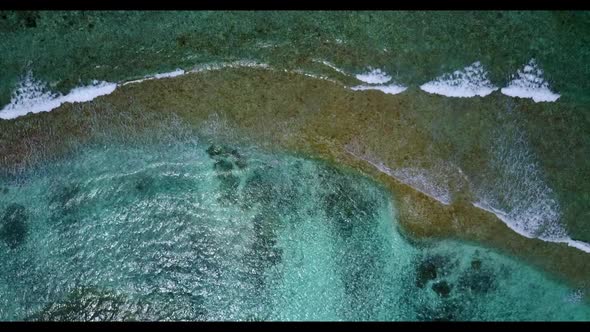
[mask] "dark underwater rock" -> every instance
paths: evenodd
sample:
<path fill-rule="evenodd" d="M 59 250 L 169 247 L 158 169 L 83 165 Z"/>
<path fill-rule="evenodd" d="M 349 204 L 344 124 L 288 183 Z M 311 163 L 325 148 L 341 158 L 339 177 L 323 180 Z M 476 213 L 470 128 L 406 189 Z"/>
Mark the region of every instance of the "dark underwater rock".
<path fill-rule="evenodd" d="M 26 239 L 28 231 L 27 221 L 28 219 L 25 206 L 15 203 L 11 203 L 5 210 L 1 220 L 0 221 L 0 239 L 8 245 L 12 250 L 23 244 Z"/>
<path fill-rule="evenodd" d="M 479 259 L 473 259 L 470 264 L 472 269 L 477 270 L 479 270 L 480 269 L 482 265 L 482 261 Z"/>
<path fill-rule="evenodd" d="M 239 177 L 232 172 L 235 170 L 234 164 L 241 169 L 247 166 L 245 161 L 236 149 L 233 149 L 226 146 L 218 145 L 213 144 L 207 150 L 208 155 L 215 160 L 214 168 L 221 183 L 220 189 L 222 190 L 221 201 L 237 203 L 238 197 L 238 188 L 241 181 Z"/>
<path fill-rule="evenodd" d="M 493 272 L 486 269 L 481 269 L 476 270 L 470 270 L 463 273 L 459 279 L 459 288 L 464 291 L 468 291 L 472 293 L 479 294 L 484 294 L 490 292 L 496 288 L 496 279 Z"/>
<path fill-rule="evenodd" d="M 253 220 L 254 239 L 247 253 L 244 258 L 249 270 L 244 277 L 246 282 L 251 285 L 256 292 L 260 292 L 265 288 L 266 276 L 265 271 L 275 265 L 279 264 L 282 260 L 283 250 L 277 246 L 277 237 L 278 219 L 271 215 L 265 215 L 259 214 Z"/>
<path fill-rule="evenodd" d="M 236 166 L 241 169 L 243 169 L 247 167 L 247 163 L 245 159 L 241 157 L 240 158 L 236 160 Z"/>
<path fill-rule="evenodd" d="M 77 196 L 81 190 L 79 184 L 67 184 L 58 187 L 54 189 L 50 197 L 50 208 L 61 209 L 66 213 L 71 210 L 75 208 L 75 200 Z"/>
<path fill-rule="evenodd" d="M 460 306 L 454 303 L 446 302 L 441 306 L 432 314 L 431 319 L 433 321 L 453 321 L 460 320 L 460 314 L 461 310 Z"/>
<path fill-rule="evenodd" d="M 222 145 L 212 144 L 206 151 L 211 158 L 219 161 L 223 160 L 230 163 L 235 164 L 239 169 L 243 169 L 247 167 L 247 162 L 245 157 L 241 155 L 237 149 Z"/>
<path fill-rule="evenodd" d="M 111 321 L 134 320 L 135 315 L 125 303 L 125 299 L 121 296 L 93 288 L 79 288 L 67 295 L 63 300 L 49 304 L 37 313 L 27 318 L 28 321 Z"/>
<path fill-rule="evenodd" d="M 437 282 L 432 285 L 432 290 L 436 292 L 439 296 L 444 297 L 448 297 L 451 291 L 452 287 L 453 286 L 449 285 L 446 281 L 439 281 L 441 282 Z"/>
<path fill-rule="evenodd" d="M 206 151 L 211 158 L 213 158 L 219 156 L 229 155 L 231 153 L 231 149 L 228 147 L 223 145 L 213 144 L 206 150 Z"/>
<path fill-rule="evenodd" d="M 335 193 L 329 193 L 325 198 L 325 203 L 327 215 L 330 220 L 333 221 L 338 233 L 342 237 L 347 238 L 352 235 L 354 226 L 353 222 L 354 214 L 353 209 L 350 205 L 342 204 L 341 200 L 344 198 Z"/>
<path fill-rule="evenodd" d="M 140 192 L 145 192 L 147 191 L 154 186 L 155 181 L 153 177 L 147 176 L 143 176 L 139 178 L 135 184 L 135 189 Z"/>
<path fill-rule="evenodd" d="M 423 288 L 430 280 L 434 280 L 442 274 L 449 264 L 449 259 L 441 255 L 432 255 L 434 256 L 429 256 L 424 259 L 417 265 L 416 270 L 416 284 L 419 288 Z"/>
<path fill-rule="evenodd" d="M 232 170 L 233 169 L 233 165 L 230 161 L 222 159 L 223 160 L 218 160 L 214 165 L 215 170 L 218 172 L 228 172 Z"/>
<path fill-rule="evenodd" d="M 416 285 L 421 288 L 423 288 L 428 281 L 436 279 L 437 275 L 436 266 L 430 262 L 423 262 L 417 267 L 416 276 Z"/>
<path fill-rule="evenodd" d="M 220 185 L 221 195 L 219 199 L 222 202 L 236 203 L 238 200 L 238 190 L 240 183 L 240 178 L 230 173 L 226 174 L 219 174 L 218 177 L 220 181 Z"/>
<path fill-rule="evenodd" d="M 281 261 L 282 255 L 282 250 L 277 247 L 277 233 L 276 235 L 279 220 L 277 218 L 259 215 L 253 219 L 255 239 L 252 248 L 254 252 L 266 266 L 276 265 Z"/>
<path fill-rule="evenodd" d="M 77 217 L 76 216 L 79 206 L 77 199 L 81 191 L 80 185 L 76 183 L 72 184 L 64 184 L 53 188 L 50 194 L 49 201 L 49 208 L 51 212 L 50 220 L 52 223 L 71 224 L 77 221 Z"/>
<path fill-rule="evenodd" d="M 18 15 L 24 27 L 29 28 L 36 28 L 37 26 L 37 21 L 40 17 L 40 16 L 39 12 L 35 11 L 21 11 L 23 12 L 18 12 Z"/>

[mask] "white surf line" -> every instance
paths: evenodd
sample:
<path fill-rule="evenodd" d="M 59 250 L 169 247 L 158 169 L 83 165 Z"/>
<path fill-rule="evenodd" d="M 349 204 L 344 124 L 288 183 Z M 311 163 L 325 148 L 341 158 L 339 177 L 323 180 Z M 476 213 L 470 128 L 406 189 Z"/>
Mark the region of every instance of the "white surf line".
<path fill-rule="evenodd" d="M 64 103 L 86 102 L 94 99 L 97 97 L 110 94 L 119 87 L 131 84 L 135 84 L 150 80 L 172 78 L 193 73 L 199 73 L 210 71 L 221 70 L 225 68 L 255 68 L 272 70 L 276 70 L 266 63 L 262 63 L 252 60 L 240 60 L 231 62 L 209 63 L 198 65 L 191 70 L 186 71 L 182 69 L 177 69 L 173 71 L 148 75 L 143 78 L 129 81 L 122 81 L 118 83 L 113 83 L 94 80 L 92 85 L 79 87 L 72 89 L 68 94 L 64 95 L 53 93 L 48 90 L 45 83 L 34 79 L 30 71 L 19 84 L 14 92 L 10 103 L 0 110 L 0 119 L 10 120 L 31 113 L 48 112 L 60 106 Z M 343 85 L 342 83 L 324 76 L 308 73 L 300 69 L 294 70 L 285 70 L 283 71 L 307 76 L 316 79 L 326 80 L 336 84 Z"/>
<path fill-rule="evenodd" d="M 170 78 L 180 76 L 186 74 L 185 70 L 180 69 L 176 69 L 176 70 L 169 72 L 154 74 L 145 76 L 144 78 L 130 81 L 124 81 L 119 83 L 118 85 L 122 86 L 130 84 L 134 84 L 139 83 L 150 80 L 166 78 Z"/>
<path fill-rule="evenodd" d="M 316 59 L 312 59 L 313 62 L 320 63 L 332 69 L 337 72 L 346 76 L 352 76 L 332 63 L 328 61 L 324 60 Z"/>
<path fill-rule="evenodd" d="M 419 190 L 424 193 L 428 193 L 431 197 L 435 197 L 437 200 L 445 205 L 450 205 L 452 199 L 447 185 L 442 186 L 433 182 L 431 174 L 427 169 L 419 168 L 402 168 L 400 169 L 396 169 L 392 171 L 393 175 L 399 180 L 410 186 Z"/>
<path fill-rule="evenodd" d="M 170 78 L 188 74 L 231 68 L 247 67 L 251 68 L 272 69 L 269 65 L 252 60 L 240 60 L 232 62 L 211 63 L 199 65 L 188 71 L 182 69 L 150 75 L 140 79 L 115 83 L 99 81 L 94 81 L 92 85 L 74 88 L 66 95 L 52 93 L 47 89 L 44 83 L 34 80 L 29 73 L 13 93 L 12 101 L 0 111 L 0 119 L 12 119 L 30 113 L 48 112 L 67 102 L 72 103 L 89 101 L 97 97 L 112 93 L 117 87 L 144 82 L 148 80 Z M 443 76 L 420 87 L 423 91 L 453 97 L 462 97 L 485 96 L 498 89 L 487 80 L 486 72 L 478 61 L 460 71 L 457 71 L 447 77 Z M 550 91 L 547 83 L 542 78 L 542 73 L 533 58 L 509 85 L 500 91 L 505 95 L 523 98 L 531 98 L 536 102 L 557 100 L 560 96 Z M 368 83 L 347 88 L 357 91 L 375 90 L 394 95 L 404 92 L 408 88 L 395 83 L 383 84 L 391 81 L 391 76 L 380 69 L 370 69 L 369 72 L 355 75 L 356 79 Z M 300 69 L 292 70 L 283 71 L 292 72 L 314 78 L 328 81 L 344 86 L 342 83 L 325 76 L 309 73 Z M 328 61 L 315 59 L 313 61 L 321 63 L 346 76 L 353 76 Z"/>
<path fill-rule="evenodd" d="M 343 86 L 344 86 L 344 84 L 336 80 L 330 78 L 326 76 L 310 73 L 300 69 L 291 70 L 285 69 L 282 70 L 285 72 L 290 73 L 294 73 L 302 75 L 316 79 L 326 81 Z"/>
<path fill-rule="evenodd" d="M 487 72 L 479 61 L 477 61 L 461 70 L 451 73 L 443 74 L 434 80 L 420 86 L 420 89 L 428 93 L 441 95 L 449 97 L 467 98 L 479 96 L 482 97 L 486 96 L 499 89 L 493 85 L 487 76 Z"/>
<path fill-rule="evenodd" d="M 361 85 L 350 87 L 350 89 L 354 91 L 358 91 L 375 90 L 383 92 L 387 94 L 395 95 L 404 92 L 408 88 L 403 86 L 392 83 L 393 84 L 385 85 Z"/>
<path fill-rule="evenodd" d="M 482 202 L 473 202 L 472 205 L 476 207 L 491 213 L 495 215 L 507 226 L 512 230 L 518 234 L 524 237 L 532 239 L 538 239 L 547 242 L 560 243 L 564 243 L 571 247 L 581 250 L 587 253 L 590 253 L 590 244 L 586 243 L 582 241 L 578 241 L 567 237 L 563 238 L 555 239 L 543 237 L 535 237 L 530 235 L 516 227 L 513 226 L 514 223 L 508 218 L 508 214 L 500 210 L 494 208 Z"/>
<path fill-rule="evenodd" d="M 386 166 L 381 162 L 377 162 L 356 154 L 347 147 L 343 150 L 357 159 L 362 160 L 370 164 L 375 167 L 379 171 L 395 179 L 398 181 L 407 185 L 444 205 L 450 205 L 451 201 L 450 196 L 444 195 L 440 195 L 443 197 L 438 197 L 420 188 L 418 188 L 408 181 L 398 176 L 395 171 L 390 168 Z"/>
<path fill-rule="evenodd" d="M 209 63 L 198 65 L 186 73 L 197 73 L 201 72 L 210 71 L 220 70 L 226 68 L 239 68 L 243 67 L 252 68 L 267 69 L 271 69 L 270 65 L 252 60 L 236 60 L 238 61 L 229 62 Z"/>
<path fill-rule="evenodd" d="M 518 70 L 516 74 L 512 75 L 512 80 L 507 87 L 501 89 L 501 93 L 508 96 L 522 98 L 531 98 L 535 102 L 554 102 L 561 96 L 555 93 L 550 90 L 548 82 L 545 81 L 543 77 L 543 70 L 540 69 L 534 58 L 533 57 L 523 68 Z"/>
<path fill-rule="evenodd" d="M 257 68 L 269 69 L 271 67 L 267 64 L 258 62 L 251 60 L 237 60 L 239 61 L 229 62 L 209 63 L 201 64 L 196 66 L 192 69 L 186 71 L 182 69 L 177 69 L 170 72 L 154 74 L 145 76 L 144 78 L 130 81 L 125 81 L 118 84 L 124 87 L 124 85 L 140 83 L 149 80 L 168 78 L 171 78 L 186 75 L 192 73 L 200 73 L 202 72 L 220 70 L 226 68 L 238 68 L 242 67 Z"/>
<path fill-rule="evenodd" d="M 225 68 L 253 68 L 271 70 L 279 70 L 265 63 L 261 63 L 256 61 L 250 60 L 239 60 L 232 62 L 210 63 L 200 65 L 189 71 L 185 74 L 194 73 L 199 73 L 209 71 L 221 70 Z M 288 73 L 294 73 L 302 75 L 316 79 L 328 81 L 339 85 L 343 85 L 342 83 L 336 80 L 330 78 L 326 76 L 310 73 L 301 69 L 296 69 L 292 70 L 286 69 L 282 69 L 283 72 Z"/>
<path fill-rule="evenodd" d="M 124 85 L 140 83 L 149 80 L 171 78 L 186 75 L 192 73 L 200 73 L 202 72 L 220 70 L 226 68 L 237 68 L 242 67 L 259 68 L 263 68 L 267 69 L 271 67 L 266 64 L 250 60 L 240 60 L 232 62 L 208 63 L 195 66 L 193 69 L 186 71 L 182 69 L 177 69 L 171 72 L 159 73 L 145 76 L 144 78 L 130 81 L 125 81 L 118 84 L 124 87 Z"/>

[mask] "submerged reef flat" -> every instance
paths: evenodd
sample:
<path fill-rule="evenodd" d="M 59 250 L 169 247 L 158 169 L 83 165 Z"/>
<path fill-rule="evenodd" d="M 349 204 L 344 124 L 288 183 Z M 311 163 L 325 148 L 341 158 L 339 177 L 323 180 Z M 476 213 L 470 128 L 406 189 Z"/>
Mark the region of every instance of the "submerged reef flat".
<path fill-rule="evenodd" d="M 18 246 L 0 244 L 0 319 L 40 321 L 176 321 L 180 320 L 235 321 L 345 320 L 349 321 L 542 320 L 583 320 L 590 315 L 590 307 L 582 301 L 581 290 L 554 280 L 542 271 L 490 248 L 454 239 L 417 238 L 398 227 L 399 211 L 385 186 L 351 168 L 308 157 L 199 135 L 180 123 L 164 123 L 130 141 L 113 141 L 89 144 L 62 159 L 47 162 L 18 176 L 19 182 L 0 205 L 10 201 L 4 220 L 26 222 L 24 212 L 31 221 Z M 158 141 L 143 140 L 161 131 Z"/>
<path fill-rule="evenodd" d="M 482 99 L 453 99 L 412 90 L 396 95 L 389 95 L 376 91 L 352 91 L 335 82 L 320 80 L 296 73 L 254 68 L 226 68 L 119 87 L 111 94 L 86 103 L 65 104 L 50 113 L 23 116 L 12 121 L 0 121 L 0 164 L 3 178 L 9 179 L 52 160 L 63 160 L 88 144 L 103 146 L 123 142 L 129 145 L 160 141 L 181 129 L 197 136 L 254 145 L 269 151 L 286 151 L 349 166 L 370 176 L 388 189 L 401 227 L 412 237 L 421 238 L 458 239 L 496 248 L 502 253 L 521 259 L 578 289 L 588 290 L 590 277 L 588 253 L 571 244 L 590 242 L 590 233 L 581 216 L 590 203 L 572 193 L 588 192 L 590 187 L 583 170 L 587 170 L 587 135 L 582 135 L 574 124 L 580 113 L 576 104 L 542 104 L 495 94 Z M 220 144 L 208 151 L 218 178 L 227 189 L 220 202 L 232 202 L 233 189 L 242 185 L 234 175 L 250 163 Z M 457 287 L 479 288 L 477 281 L 471 286 L 457 286 L 441 279 L 429 287 L 445 298 Z M 61 212 L 75 217 L 75 200 L 69 203 L 66 190 L 62 200 L 57 199 L 55 205 L 65 205 Z M 149 196 L 152 179 L 139 180 L 135 187 L 138 193 Z M 271 262 L 281 256 L 262 240 L 256 247 L 270 249 L 265 261 Z M 345 223 L 339 226 L 343 233 L 351 232 Z M 425 272 L 424 288 L 432 278 Z M 567 115 L 563 115 L 566 109 L 576 109 Z M 261 219 L 260 226 L 269 222 Z"/>

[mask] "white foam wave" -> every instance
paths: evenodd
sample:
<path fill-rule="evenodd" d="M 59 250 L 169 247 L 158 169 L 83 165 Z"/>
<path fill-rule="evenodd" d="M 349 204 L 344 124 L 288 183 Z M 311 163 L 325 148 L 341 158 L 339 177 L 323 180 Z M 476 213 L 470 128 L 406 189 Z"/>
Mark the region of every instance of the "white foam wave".
<path fill-rule="evenodd" d="M 585 252 L 590 253 L 590 244 L 582 241 L 574 240 L 568 237 L 561 239 L 548 240 L 542 239 L 543 240 L 551 242 L 564 243 L 571 247 L 581 250 Z"/>
<path fill-rule="evenodd" d="M 359 74 L 358 73 L 355 77 L 359 80 L 366 83 L 371 84 L 383 84 L 388 82 L 391 81 L 392 77 L 385 72 L 380 69 L 375 69 L 369 68 L 369 71 L 365 73 Z"/>
<path fill-rule="evenodd" d="M 114 91 L 117 85 L 113 83 L 93 81 L 92 85 L 79 87 L 72 89 L 68 94 L 64 95 L 53 93 L 49 91 L 43 82 L 35 80 L 31 72 L 28 72 L 13 93 L 10 103 L 0 110 L 0 118 L 8 120 L 31 113 L 49 112 L 64 103 L 87 102 L 99 96 L 110 94 Z"/>
<path fill-rule="evenodd" d="M 393 95 L 398 94 L 405 91 L 408 88 L 403 86 L 392 83 L 393 84 L 385 85 L 360 85 L 352 87 L 350 89 L 355 91 L 376 90 L 381 91 L 387 94 L 391 94 Z"/>
<path fill-rule="evenodd" d="M 564 243 L 586 252 L 590 252 L 590 244 L 573 240 L 569 237 L 565 228 L 561 223 L 561 216 L 560 207 L 551 188 L 545 183 L 541 172 L 533 154 L 527 149 L 524 134 L 520 131 L 516 131 L 511 135 L 497 135 L 490 161 L 491 167 L 497 171 L 490 174 L 477 185 L 475 191 L 477 199 L 472 205 L 494 214 L 510 228 L 519 234 L 528 238 L 536 238 L 548 242 Z"/>
<path fill-rule="evenodd" d="M 456 71 L 450 74 L 445 74 L 430 82 L 424 84 L 420 86 L 422 90 L 429 93 L 452 97 L 466 98 L 478 96 L 484 97 L 499 89 L 493 85 L 487 76 L 487 72 L 479 61 L 477 61 L 459 71 Z"/>
<path fill-rule="evenodd" d="M 91 85 L 78 87 L 71 90 L 68 94 L 64 95 L 53 93 L 49 90 L 44 82 L 34 79 L 32 73 L 28 72 L 16 88 L 12 96 L 11 102 L 0 111 L 0 119 L 10 120 L 30 113 L 48 112 L 58 107 L 64 103 L 86 102 L 92 100 L 97 97 L 110 94 L 119 86 L 140 83 L 148 80 L 169 78 L 176 77 L 190 73 L 195 73 L 226 68 L 248 67 L 255 68 L 271 68 L 266 64 L 248 60 L 239 60 L 234 62 L 205 64 L 196 67 L 192 70 L 188 72 L 182 69 L 177 69 L 173 71 L 145 76 L 144 78 L 130 81 L 126 81 L 118 83 L 112 83 L 94 80 Z"/>
<path fill-rule="evenodd" d="M 535 236 L 531 235 L 527 227 L 523 227 L 522 221 L 527 221 L 531 220 L 525 215 L 518 216 L 516 219 L 508 213 L 494 208 L 484 201 L 479 201 L 472 203 L 474 206 L 487 211 L 495 215 L 511 229 L 522 236 L 529 238 L 536 238 Z M 550 237 L 541 236 L 537 238 L 546 242 L 564 243 L 571 247 L 590 253 L 590 244 L 580 241 L 574 240 L 567 236 L 563 235 L 559 237 L 552 236 Z M 539 215 L 532 214 L 532 219 L 539 219 Z"/>
<path fill-rule="evenodd" d="M 95 98 L 103 95 L 107 95 L 113 92 L 117 88 L 115 83 L 100 82 L 95 80 L 92 85 L 79 87 L 73 89 L 66 95 L 65 95 L 59 99 L 63 103 L 67 102 L 71 103 L 80 102 L 86 102 L 95 99 Z"/>
<path fill-rule="evenodd" d="M 543 72 L 539 67 L 535 60 L 536 59 L 531 59 L 527 65 L 526 65 L 514 75 L 512 80 L 507 87 L 501 89 L 501 92 L 507 96 L 523 98 L 530 98 L 537 102 L 554 102 L 561 96 L 555 93 L 550 90 L 549 85 L 543 78 Z"/>

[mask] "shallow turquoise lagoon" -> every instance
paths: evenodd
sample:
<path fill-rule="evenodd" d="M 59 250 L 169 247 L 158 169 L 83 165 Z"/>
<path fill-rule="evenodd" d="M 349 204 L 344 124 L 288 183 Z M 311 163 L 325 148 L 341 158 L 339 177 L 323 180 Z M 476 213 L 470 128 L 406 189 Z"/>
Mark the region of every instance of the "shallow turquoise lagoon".
<path fill-rule="evenodd" d="M 304 157 L 266 152 L 254 147 L 221 145 L 196 139 L 154 144 L 92 146 L 16 178 L 4 179 L 0 184 L 0 320 L 450 320 L 589 320 L 590 308 L 582 302 L 582 293 L 551 280 L 539 271 L 487 248 L 450 240 L 420 241 L 403 234 L 396 223 L 396 210 L 387 191 L 365 176 Z"/>

